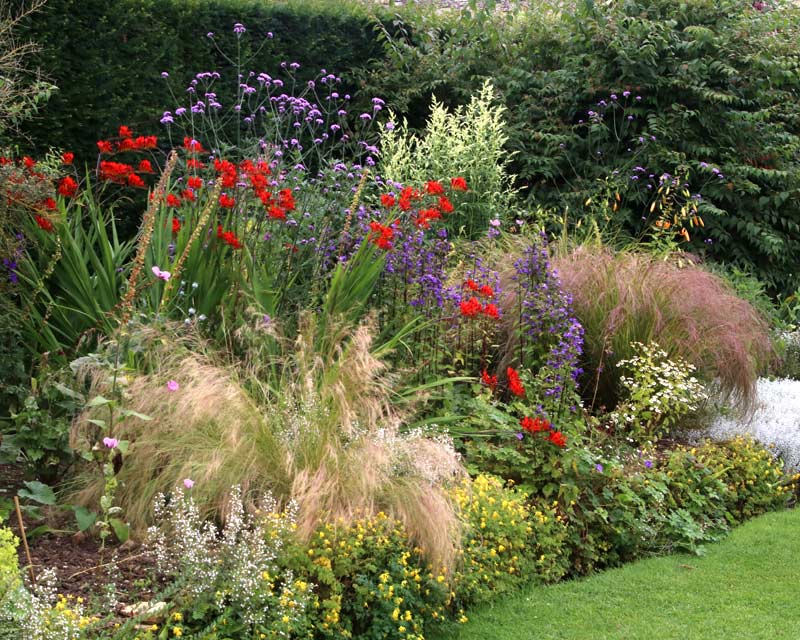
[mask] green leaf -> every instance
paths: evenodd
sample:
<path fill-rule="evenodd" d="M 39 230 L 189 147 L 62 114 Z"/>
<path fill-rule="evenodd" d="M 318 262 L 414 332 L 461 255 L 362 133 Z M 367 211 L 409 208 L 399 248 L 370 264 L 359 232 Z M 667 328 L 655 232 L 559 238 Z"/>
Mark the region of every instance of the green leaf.
<path fill-rule="evenodd" d="M 46 505 L 54 505 L 56 502 L 56 497 L 51 487 L 40 482 L 36 481 L 24 482 L 25 488 L 20 489 L 18 493 L 19 497 L 23 498 Z"/>
<path fill-rule="evenodd" d="M 110 518 L 109 523 L 113 529 L 116 536 L 119 541 L 123 543 L 128 540 L 130 531 L 129 529 L 129 525 L 125 523 L 119 519 L 115 518 Z"/>
<path fill-rule="evenodd" d="M 111 403 L 112 401 L 102 396 L 95 396 L 86 404 L 87 408 L 91 408 L 105 405 Z"/>
<path fill-rule="evenodd" d="M 94 524 L 97 519 L 97 513 L 89 510 L 82 506 L 75 506 L 73 509 L 79 529 L 82 532 L 87 530 Z"/>

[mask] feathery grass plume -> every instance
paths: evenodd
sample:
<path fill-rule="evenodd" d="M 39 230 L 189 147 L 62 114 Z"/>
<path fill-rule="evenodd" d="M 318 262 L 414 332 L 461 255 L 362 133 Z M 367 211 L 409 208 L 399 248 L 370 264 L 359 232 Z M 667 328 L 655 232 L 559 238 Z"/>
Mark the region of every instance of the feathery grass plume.
<path fill-rule="evenodd" d="M 632 342 L 658 342 L 671 358 L 678 356 L 696 366 L 698 375 L 725 400 L 733 402 L 742 410 L 749 410 L 755 398 L 755 385 L 759 372 L 768 364 L 773 352 L 767 322 L 749 303 L 737 297 L 721 279 L 696 264 L 657 258 L 648 254 L 633 252 L 614 253 L 607 249 L 582 246 L 554 260 L 563 288 L 573 296 L 573 307 L 585 331 L 583 393 L 594 406 L 615 407 L 618 398 L 620 373 L 616 362 L 632 357 Z"/>
<path fill-rule="evenodd" d="M 152 236 L 157 208 L 164 202 L 167 185 L 177 163 L 178 157 L 177 151 L 173 149 L 168 158 L 164 169 L 157 184 L 143 218 L 141 234 L 139 239 L 137 251 L 133 264 L 126 293 L 120 304 L 120 325 L 125 325 L 130 318 L 132 305 L 136 295 L 138 278 L 144 265 L 145 258 Z"/>
<path fill-rule="evenodd" d="M 354 330 L 332 323 L 319 327 L 310 314 L 301 321 L 301 332 L 295 344 L 285 338 L 281 374 L 262 407 L 255 403 L 239 379 L 247 373 L 218 365 L 211 356 L 188 350 L 177 341 L 154 332 L 146 344 L 148 373 L 134 377 L 127 385 L 125 407 L 151 417 L 152 421 L 124 420 L 113 437 L 132 441 L 118 476 L 117 502 L 134 528 L 141 530 L 148 524 L 155 495 L 168 492 L 187 478 L 194 480 L 192 495 L 206 515 L 225 517 L 230 486 L 240 485 L 246 498 L 269 492 L 285 503 L 293 498 L 299 506 L 298 532 L 309 536 L 321 521 L 349 520 L 382 511 L 402 521 L 413 539 L 433 561 L 451 568 L 458 544 L 458 521 L 446 490 L 449 480 L 464 474 L 457 455 L 446 438 L 430 438 L 418 432 L 401 434 L 402 416 L 392 404 L 392 379 L 383 363 L 372 355 L 372 326 L 363 325 Z M 102 492 L 102 479 L 94 479 L 71 499 L 76 503 L 94 505 Z M 328 353 L 318 352 L 320 331 L 337 337 Z M 93 429 L 91 410 L 79 418 L 74 428 L 80 433 Z M 94 377 L 95 391 L 102 392 L 107 381 L 99 374 Z M 180 390 L 168 391 L 167 380 L 178 381 Z"/>

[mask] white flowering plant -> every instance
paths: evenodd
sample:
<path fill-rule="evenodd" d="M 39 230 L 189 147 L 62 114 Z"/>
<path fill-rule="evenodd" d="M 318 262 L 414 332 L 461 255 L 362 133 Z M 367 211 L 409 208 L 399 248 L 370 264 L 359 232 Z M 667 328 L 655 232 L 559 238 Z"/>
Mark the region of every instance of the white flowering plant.
<path fill-rule="evenodd" d="M 695 367 L 681 358 L 670 359 L 667 353 L 655 341 L 648 344 L 633 341 L 634 357 L 619 362 L 617 366 L 626 371 L 619 379 L 623 389 L 621 394 L 622 402 L 608 416 L 609 422 L 619 432 L 636 441 L 645 441 L 660 437 L 670 432 L 682 418 L 698 410 L 702 402 L 709 398 L 704 387 L 693 375 Z"/>

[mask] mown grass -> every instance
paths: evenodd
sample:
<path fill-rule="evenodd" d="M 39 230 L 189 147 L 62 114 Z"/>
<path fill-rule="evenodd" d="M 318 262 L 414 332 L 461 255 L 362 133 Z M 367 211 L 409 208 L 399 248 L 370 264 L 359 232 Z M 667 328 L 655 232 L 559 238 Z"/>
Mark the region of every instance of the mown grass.
<path fill-rule="evenodd" d="M 516 596 L 469 614 L 470 621 L 459 628 L 441 632 L 437 640 L 596 639 L 678 639 L 685 640 L 742 639 L 755 640 L 800 638 L 800 609 L 797 605 L 797 569 L 800 565 L 800 508 L 763 516 L 738 528 L 725 541 L 707 548 L 707 554 L 701 557 L 680 555 L 645 560 L 579 581 L 572 581 L 549 587 L 531 587 Z"/>

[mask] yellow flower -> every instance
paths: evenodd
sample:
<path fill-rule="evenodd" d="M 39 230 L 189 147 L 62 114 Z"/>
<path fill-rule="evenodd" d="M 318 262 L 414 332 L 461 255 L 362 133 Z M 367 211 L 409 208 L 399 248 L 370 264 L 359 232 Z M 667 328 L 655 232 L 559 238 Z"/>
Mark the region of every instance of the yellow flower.
<path fill-rule="evenodd" d="M 183 632 L 182 633 L 182 628 L 179 626 L 175 626 L 177 627 L 173 627 L 172 631 L 175 637 L 181 637 Z"/>

